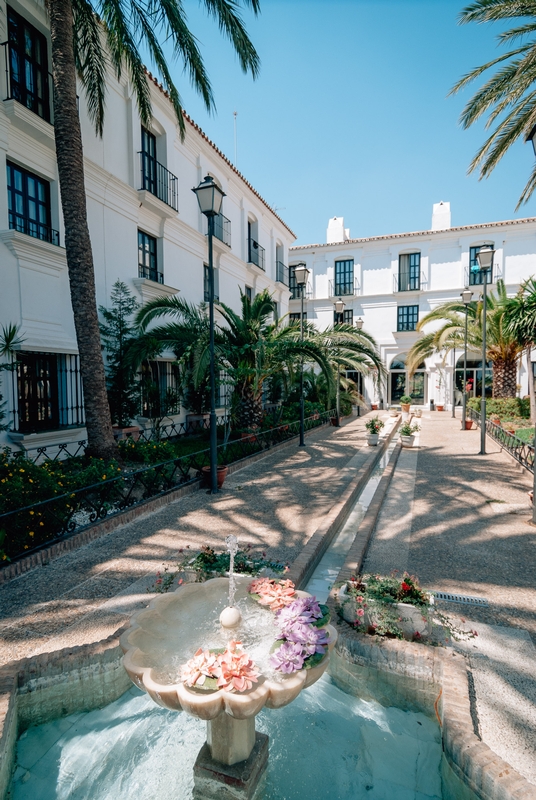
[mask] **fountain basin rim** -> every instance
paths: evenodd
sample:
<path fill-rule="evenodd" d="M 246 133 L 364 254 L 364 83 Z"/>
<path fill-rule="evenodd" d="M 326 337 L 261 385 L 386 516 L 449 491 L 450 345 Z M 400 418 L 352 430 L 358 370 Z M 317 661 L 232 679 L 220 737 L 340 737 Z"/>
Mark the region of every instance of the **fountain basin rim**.
<path fill-rule="evenodd" d="M 330 624 L 325 627 L 328 634 L 328 651 L 320 663 L 309 669 L 303 669 L 289 675 L 281 675 L 280 681 L 261 676 L 261 681 L 249 690 L 241 693 L 220 689 L 204 693 L 187 688 L 181 681 L 171 684 L 163 684 L 154 678 L 153 666 L 143 666 L 139 663 L 145 652 L 135 643 L 140 630 L 158 640 L 159 636 L 143 628 L 142 624 L 145 617 L 154 615 L 171 603 L 177 603 L 177 598 L 200 590 L 208 584 L 215 581 L 228 583 L 228 578 L 217 577 L 202 583 L 191 583 L 180 586 L 175 592 L 158 596 L 151 601 L 148 607 L 133 615 L 129 628 L 120 636 L 120 644 L 124 653 L 123 665 L 134 684 L 149 694 L 155 703 L 171 710 L 183 710 L 201 719 L 210 720 L 224 712 L 237 719 L 245 719 L 256 715 L 264 705 L 271 708 L 283 707 L 295 699 L 302 689 L 313 684 L 323 673 L 329 664 L 329 652 L 334 648 L 338 634 Z M 251 576 L 236 576 L 240 582 L 251 580 Z M 308 593 L 297 590 L 297 597 L 309 597 Z"/>

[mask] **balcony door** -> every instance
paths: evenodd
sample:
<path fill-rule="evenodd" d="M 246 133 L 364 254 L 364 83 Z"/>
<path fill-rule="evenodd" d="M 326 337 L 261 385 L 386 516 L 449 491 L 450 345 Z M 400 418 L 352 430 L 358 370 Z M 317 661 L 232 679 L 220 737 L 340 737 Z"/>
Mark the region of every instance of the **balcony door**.
<path fill-rule="evenodd" d="M 349 295 L 353 294 L 354 288 L 354 259 L 347 259 L 335 262 L 335 287 L 334 296 L 345 295 Z"/>

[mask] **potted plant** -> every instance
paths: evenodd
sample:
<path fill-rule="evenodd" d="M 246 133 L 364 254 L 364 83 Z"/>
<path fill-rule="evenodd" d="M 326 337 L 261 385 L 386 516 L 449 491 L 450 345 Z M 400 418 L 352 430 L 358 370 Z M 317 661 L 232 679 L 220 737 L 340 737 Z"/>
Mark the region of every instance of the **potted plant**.
<path fill-rule="evenodd" d="M 366 422 L 365 426 L 368 432 L 367 438 L 367 442 L 369 446 L 377 446 L 380 432 L 384 428 L 384 423 L 377 415 Z"/>
<path fill-rule="evenodd" d="M 413 425 L 408 421 L 402 425 L 399 432 L 403 448 L 404 447 L 412 447 L 414 442 L 414 434 L 420 430 L 420 426 L 417 424 Z"/>
<path fill-rule="evenodd" d="M 400 404 L 403 412 L 408 413 L 409 413 L 412 400 L 412 397 L 409 395 L 403 395 L 400 399 Z"/>
<path fill-rule="evenodd" d="M 217 465 L 217 485 L 218 489 L 222 488 L 224 481 L 228 473 L 228 467 L 225 465 Z M 211 472 L 210 465 L 201 467 L 201 472 L 203 484 L 206 487 L 210 487 L 211 481 Z"/>
<path fill-rule="evenodd" d="M 398 410 L 395 406 L 391 406 L 389 410 L 389 413 L 391 417 L 395 417 L 398 416 Z"/>
<path fill-rule="evenodd" d="M 414 412 L 415 417 L 420 418 L 422 417 L 422 408 L 416 408 Z"/>

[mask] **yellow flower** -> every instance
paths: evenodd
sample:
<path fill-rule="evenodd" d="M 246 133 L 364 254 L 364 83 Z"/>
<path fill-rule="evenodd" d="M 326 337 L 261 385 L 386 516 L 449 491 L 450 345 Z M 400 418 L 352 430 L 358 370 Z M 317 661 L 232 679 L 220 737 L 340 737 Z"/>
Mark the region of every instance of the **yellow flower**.
<path fill-rule="evenodd" d="M 20 470 L 19 468 L 19 472 L 21 473 L 24 473 L 25 471 L 25 470 L 21 468 Z"/>
<path fill-rule="evenodd" d="M 33 483 L 33 479 L 29 478 L 29 482 L 32 483 Z"/>
<path fill-rule="evenodd" d="M 24 545 L 24 549 L 28 549 L 28 545 Z"/>
<path fill-rule="evenodd" d="M 29 534 L 29 536 L 33 537 L 34 536 L 34 532 L 32 531 L 30 531 Z"/>
<path fill-rule="evenodd" d="M 104 481 L 106 479 L 106 475 L 103 475 L 102 478 Z"/>
<path fill-rule="evenodd" d="M 41 520 L 39 523 L 40 526 L 44 526 L 44 524 Z"/>
<path fill-rule="evenodd" d="M 34 515 L 35 512 L 32 510 L 28 513 L 30 513 L 30 515 Z"/>

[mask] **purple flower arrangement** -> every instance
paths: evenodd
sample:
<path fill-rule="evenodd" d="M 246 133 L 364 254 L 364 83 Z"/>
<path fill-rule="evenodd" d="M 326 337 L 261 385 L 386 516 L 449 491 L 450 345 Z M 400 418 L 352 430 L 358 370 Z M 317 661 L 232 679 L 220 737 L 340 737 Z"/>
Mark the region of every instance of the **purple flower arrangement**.
<path fill-rule="evenodd" d="M 328 642 L 327 632 L 323 626 L 329 622 L 329 611 L 326 606 L 320 606 L 315 597 L 297 598 L 292 604 L 279 610 L 276 614 L 276 624 L 279 629 L 279 635 L 276 642 L 277 647 L 270 660 L 271 665 L 279 672 L 290 674 L 304 668 L 309 668 L 319 663 L 326 653 Z"/>

